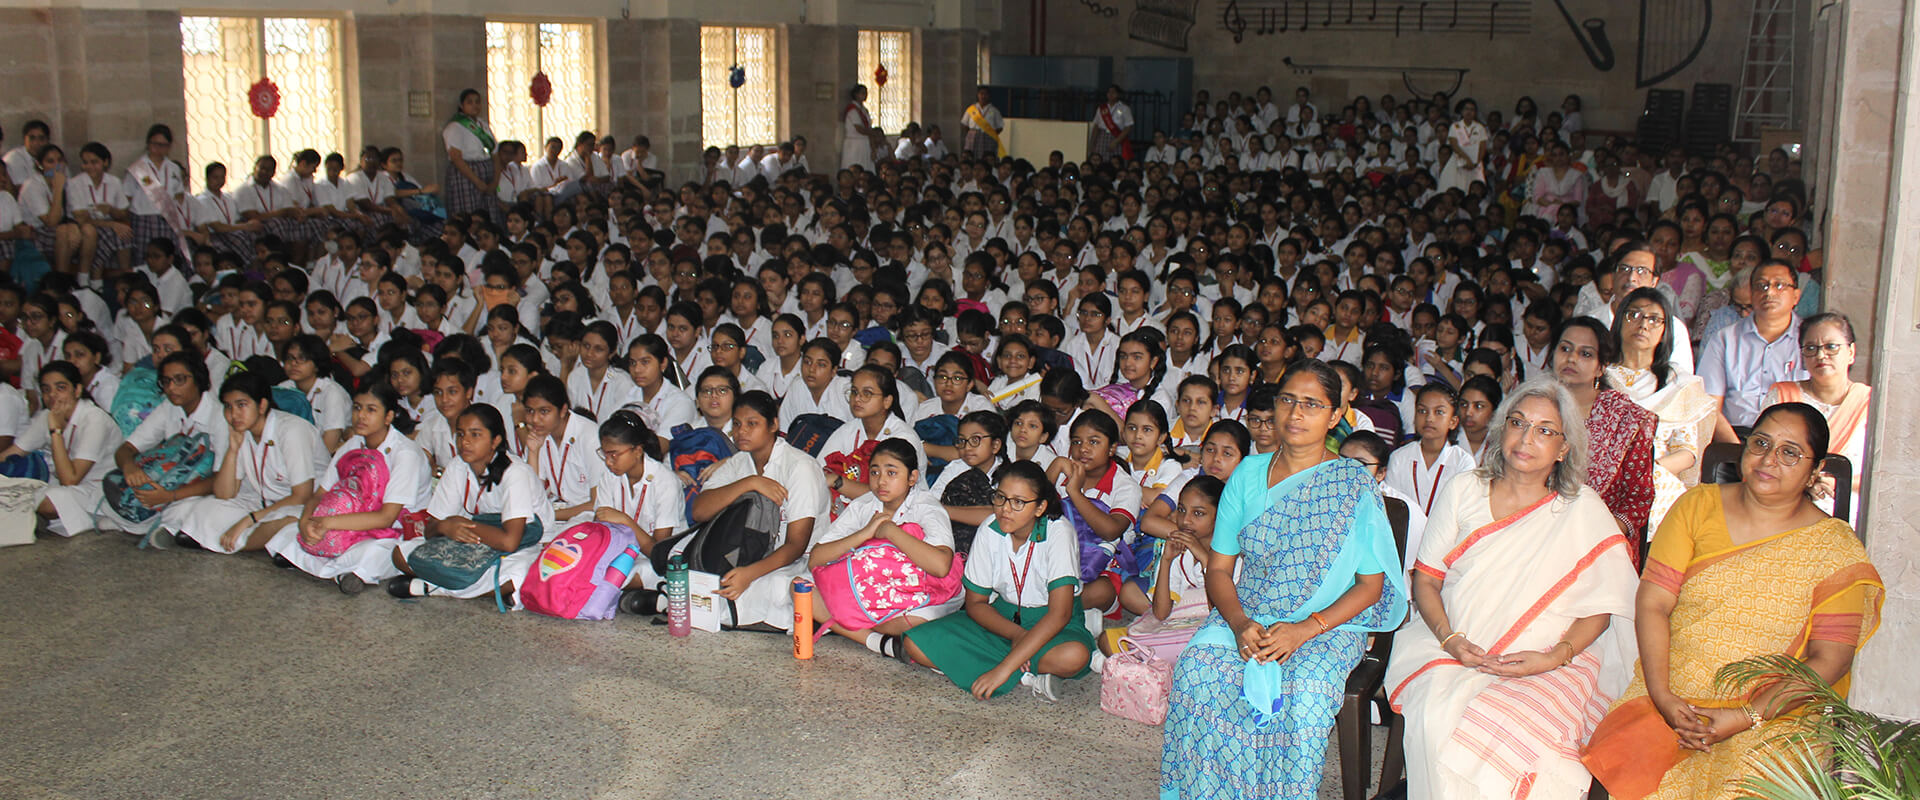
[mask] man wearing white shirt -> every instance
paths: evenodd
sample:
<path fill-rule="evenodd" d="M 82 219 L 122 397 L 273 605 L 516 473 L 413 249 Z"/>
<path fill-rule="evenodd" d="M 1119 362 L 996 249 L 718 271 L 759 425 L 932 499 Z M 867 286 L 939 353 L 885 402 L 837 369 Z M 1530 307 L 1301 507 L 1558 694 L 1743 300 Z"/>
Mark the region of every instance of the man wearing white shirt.
<path fill-rule="evenodd" d="M 1676 147 L 1669 150 L 1664 158 L 1664 169 L 1652 176 L 1646 194 L 1646 202 L 1654 204 L 1659 211 L 1664 212 L 1673 207 L 1678 200 L 1676 189 L 1678 177 L 1684 174 L 1686 157 L 1684 150 Z"/>

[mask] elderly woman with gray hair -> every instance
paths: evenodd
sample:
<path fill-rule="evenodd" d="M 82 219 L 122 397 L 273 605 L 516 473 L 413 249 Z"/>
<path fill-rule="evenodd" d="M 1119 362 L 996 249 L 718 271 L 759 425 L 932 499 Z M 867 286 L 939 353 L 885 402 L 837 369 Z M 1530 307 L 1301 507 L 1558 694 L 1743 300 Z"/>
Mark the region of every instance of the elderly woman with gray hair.
<path fill-rule="evenodd" d="M 1510 797 L 1579 798 L 1592 782 L 1578 752 L 1614 697 L 1625 688 L 1634 662 L 1632 617 L 1637 579 L 1626 541 L 1604 501 L 1587 483 L 1588 445 L 1583 416 L 1570 390 L 1550 377 L 1524 383 L 1502 403 L 1494 417 L 1500 437 L 1486 452 L 1481 466 L 1441 488 L 1413 569 L 1412 595 L 1418 614 L 1397 634 L 1386 678 L 1392 705 L 1406 716 L 1405 744 L 1410 798 Z"/>

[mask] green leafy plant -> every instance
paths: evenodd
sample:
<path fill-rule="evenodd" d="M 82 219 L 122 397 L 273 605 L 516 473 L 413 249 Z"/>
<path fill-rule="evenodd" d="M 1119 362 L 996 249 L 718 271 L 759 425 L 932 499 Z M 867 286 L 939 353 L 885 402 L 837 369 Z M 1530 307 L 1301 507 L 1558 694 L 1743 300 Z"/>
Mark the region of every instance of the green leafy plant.
<path fill-rule="evenodd" d="M 1715 678 L 1722 692 L 1744 693 L 1757 686 L 1777 685 L 1785 705 L 1804 704 L 1805 711 L 1780 722 L 1767 741 L 1782 758 L 1759 760 L 1752 765 L 1756 773 L 1741 780 L 1742 796 L 1766 800 L 1909 800 L 1920 796 L 1920 723 L 1884 719 L 1853 708 L 1816 673 L 1799 660 L 1782 654 L 1743 659 L 1720 668 Z"/>

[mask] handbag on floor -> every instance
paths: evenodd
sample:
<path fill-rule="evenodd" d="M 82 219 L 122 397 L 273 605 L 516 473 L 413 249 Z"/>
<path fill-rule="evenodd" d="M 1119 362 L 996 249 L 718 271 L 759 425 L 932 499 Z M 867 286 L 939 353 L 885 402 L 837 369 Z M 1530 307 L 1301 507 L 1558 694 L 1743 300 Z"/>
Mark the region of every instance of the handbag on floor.
<path fill-rule="evenodd" d="M 1151 725 L 1161 725 L 1167 716 L 1174 666 L 1174 661 L 1160 658 L 1152 648 L 1136 646 L 1129 637 L 1121 637 L 1123 651 L 1108 658 L 1102 671 L 1101 709 L 1110 714 Z"/>

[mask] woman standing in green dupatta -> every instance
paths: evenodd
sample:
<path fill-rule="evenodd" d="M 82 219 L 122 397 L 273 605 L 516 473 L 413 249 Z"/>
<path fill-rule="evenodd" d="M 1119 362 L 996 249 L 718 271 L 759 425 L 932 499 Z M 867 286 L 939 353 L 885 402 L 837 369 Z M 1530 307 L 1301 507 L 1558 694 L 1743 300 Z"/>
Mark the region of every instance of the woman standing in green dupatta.
<path fill-rule="evenodd" d="M 1283 439 L 1279 451 L 1245 459 L 1228 480 L 1220 502 L 1212 559 L 1207 570 L 1207 594 L 1215 609 L 1176 665 L 1162 757 L 1161 798 L 1313 797 L 1320 782 L 1328 734 L 1341 701 L 1347 675 L 1363 656 L 1368 632 L 1392 629 L 1406 616 L 1406 576 L 1375 483 L 1365 467 L 1330 453 L 1324 443 L 1345 412 L 1340 377 L 1322 361 L 1302 360 L 1286 370 L 1274 409 Z"/>
<path fill-rule="evenodd" d="M 442 133 L 450 165 L 446 178 L 444 201 L 449 217 L 478 211 L 485 213 L 498 225 L 504 215 L 494 197 L 497 181 L 496 141 L 485 120 L 480 117 L 484 105 L 478 90 L 466 89 L 460 94 L 457 111 L 444 127 Z"/>

